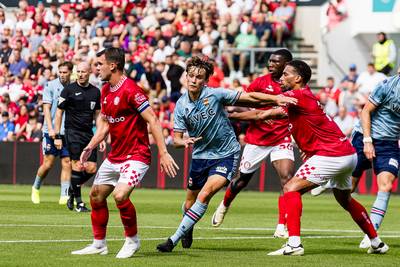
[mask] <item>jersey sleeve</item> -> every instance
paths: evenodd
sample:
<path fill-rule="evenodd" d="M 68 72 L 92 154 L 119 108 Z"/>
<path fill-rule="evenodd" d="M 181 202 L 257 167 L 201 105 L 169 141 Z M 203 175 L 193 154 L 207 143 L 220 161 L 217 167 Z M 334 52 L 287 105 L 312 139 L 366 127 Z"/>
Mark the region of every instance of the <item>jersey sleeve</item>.
<path fill-rule="evenodd" d="M 221 88 L 215 88 L 213 92 L 213 96 L 214 95 L 220 100 L 223 105 L 234 105 L 239 98 L 241 94 L 242 93 L 238 91 Z"/>
<path fill-rule="evenodd" d="M 376 106 L 378 106 L 385 102 L 389 95 L 390 87 L 388 82 L 387 81 L 387 80 L 382 81 L 384 82 L 379 83 L 371 93 L 368 99 L 368 100 Z"/>
<path fill-rule="evenodd" d="M 50 87 L 48 82 L 47 84 L 46 82 L 46 84 L 43 91 L 43 103 L 48 104 L 52 104 L 53 98 L 53 92 Z"/>
<path fill-rule="evenodd" d="M 304 105 L 304 101 L 302 91 L 300 90 L 288 90 L 290 91 L 283 92 L 282 95 L 289 97 L 296 98 L 298 101 L 297 106 L 299 106 Z M 292 106 L 293 106 L 292 104 L 288 104 L 287 107 Z"/>
<path fill-rule="evenodd" d="M 68 90 L 67 88 L 69 87 L 67 87 L 62 90 L 58 100 L 58 104 L 57 107 L 63 110 L 65 110 L 68 105 Z"/>
<path fill-rule="evenodd" d="M 147 96 L 146 96 L 141 88 L 137 86 L 133 86 L 135 87 L 131 90 L 129 90 L 128 103 L 132 106 L 140 113 L 147 109 L 150 105 Z"/>
<path fill-rule="evenodd" d="M 246 89 L 245 87 L 245 92 L 249 93 L 250 92 L 258 92 L 257 88 L 259 87 L 258 84 L 258 79 L 254 80 Z"/>
<path fill-rule="evenodd" d="M 174 114 L 174 131 L 181 132 L 185 132 L 187 129 L 185 121 L 183 114 L 183 108 L 179 101 L 175 107 Z"/>

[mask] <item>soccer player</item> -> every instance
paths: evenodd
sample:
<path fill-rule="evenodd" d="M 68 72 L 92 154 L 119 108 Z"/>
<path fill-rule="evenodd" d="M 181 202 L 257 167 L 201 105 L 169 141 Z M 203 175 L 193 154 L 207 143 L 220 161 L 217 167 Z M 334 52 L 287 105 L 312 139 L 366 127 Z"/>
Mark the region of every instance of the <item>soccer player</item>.
<path fill-rule="evenodd" d="M 183 219 L 176 232 L 163 243 L 158 245 L 157 249 L 161 252 L 170 252 L 184 236 L 183 247 L 190 248 L 192 241 L 192 229 L 204 214 L 211 199 L 235 174 L 239 162 L 240 150 L 240 145 L 236 139 L 234 131 L 224 110 L 225 105 L 261 106 L 261 104 L 279 105 L 287 103 L 295 103 L 294 99 L 281 96 L 269 95 L 257 92 L 247 93 L 219 88 L 210 88 L 205 85 L 213 72 L 213 63 L 206 58 L 193 57 L 188 61 L 186 69 L 188 90 L 178 101 L 175 108 L 174 121 L 174 143 L 176 147 L 186 147 L 190 145 L 194 145 L 190 173 L 190 179 L 188 180 L 186 200 L 184 205 L 185 213 Z M 185 131 L 188 131 L 190 137 L 186 139 L 182 138 Z"/>
<path fill-rule="evenodd" d="M 60 134 L 61 120 L 65 110 L 65 140 L 70 156 L 72 165 L 71 186 L 69 191 L 70 196 L 67 202 L 68 209 L 74 210 L 74 198 L 76 203 L 75 212 L 86 212 L 90 211 L 82 200 L 81 195 L 81 185 L 87 181 L 95 174 L 97 167 L 97 151 L 95 150 L 90 154 L 89 161 L 84 166 L 80 162 L 80 154 L 87 145 L 93 136 L 93 122 L 99 113 L 100 107 L 100 93 L 99 89 L 89 83 L 90 69 L 90 64 L 83 62 L 77 65 L 77 81 L 66 86 L 60 95 L 56 114 L 55 129 L 56 135 L 54 143 L 57 149 L 61 149 L 63 142 Z"/>
<path fill-rule="evenodd" d="M 54 125 L 57 106 L 59 96 L 64 87 L 70 83 L 70 78 L 73 67 L 72 63 L 68 62 L 63 62 L 58 67 L 58 78 L 51 81 L 46 84 L 43 93 L 43 110 L 44 114 L 43 137 L 42 145 L 43 149 L 43 162 L 37 172 L 32 188 L 31 199 L 34 204 L 40 204 L 40 188 L 43 181 L 54 164 L 55 158 L 60 155 L 61 161 L 61 192 L 59 202 L 60 205 L 66 205 L 68 198 L 68 190 L 70 186 L 71 168 L 69 153 L 65 145 L 60 148 L 62 149 L 57 149 L 54 144 L 55 135 Z M 64 117 L 63 115 L 60 130 L 60 136 L 64 141 Z"/>
<path fill-rule="evenodd" d="M 240 171 L 240 177 L 232 181 L 228 186 L 223 200 L 218 207 L 212 218 L 212 226 L 217 227 L 222 224 L 225 215 L 231 203 L 242 189 L 245 188 L 256 171 L 260 166 L 263 160 L 270 155 L 271 161 L 280 178 L 281 188 L 294 175 L 294 154 L 289 131 L 288 118 L 283 118 L 276 120 L 271 120 L 267 122 L 259 120 L 252 120 L 247 130 L 245 140 L 247 144 L 244 148 L 239 169 Z M 269 74 L 260 77 L 251 83 L 245 92 L 259 92 L 276 95 L 281 93 L 279 81 L 286 63 L 292 60 L 292 55 L 287 49 L 281 49 L 273 52 L 270 57 L 268 64 Z M 285 230 L 286 218 L 283 197 L 283 191 L 278 200 L 278 211 L 279 209 L 278 224 L 273 237 L 287 238 L 287 231 Z M 246 112 L 230 114 L 230 118 L 246 120 Z M 273 107 L 267 107 L 263 109 L 270 109 Z"/>
<path fill-rule="evenodd" d="M 361 113 L 361 121 L 354 127 L 352 143 L 356 149 L 358 157 L 358 162 L 353 174 L 353 190 L 354 192 L 360 178 L 365 170 L 370 169 L 372 165 L 374 171 L 377 176 L 378 186 L 378 193 L 371 209 L 370 217 L 374 228 L 378 230 L 382 222 L 388 207 L 389 200 L 393 183 L 397 176 L 399 171 L 399 162 L 400 154 L 398 141 L 400 138 L 400 94 L 399 90 L 400 80 L 400 76 L 396 75 L 385 80 L 376 87 L 369 96 L 368 100 Z M 365 236 L 358 247 L 362 248 L 366 248 L 370 246 L 370 240 Z"/>
<path fill-rule="evenodd" d="M 141 181 L 149 167 L 151 158 L 147 127 L 148 125 L 156 142 L 160 157 L 159 161 L 161 168 L 168 176 L 175 177 L 178 167 L 168 152 L 163 138 L 161 124 L 151 107 L 144 91 L 135 82 L 124 75 L 125 55 L 123 50 L 118 48 L 109 48 L 97 53 L 97 69 L 102 80 L 106 82 L 101 91 L 101 114 L 98 119 L 98 128 L 94 136 L 81 154 L 81 161 L 84 165 L 93 150 L 109 133 L 111 138 L 111 150 L 99 169 L 94 181 L 90 194 L 92 227 L 94 238 L 93 243 L 83 249 L 71 252 L 74 254 L 80 255 L 97 254 L 107 254 L 108 250 L 105 238 L 109 213 L 106 199 L 112 193 L 120 214 L 121 220 L 124 227 L 126 240 L 123 246 L 116 256 L 118 258 L 130 258 L 140 247 L 140 242 L 137 232 L 136 210 L 129 198 L 132 191 Z"/>
<path fill-rule="evenodd" d="M 256 114 L 261 120 L 288 116 L 292 135 L 298 146 L 305 154 L 307 159 L 292 178 L 284 185 L 284 199 L 286 207 L 289 238 L 287 243 L 279 250 L 270 253 L 267 255 L 303 255 L 304 251 L 300 237 L 300 221 L 302 210 L 301 194 L 319 185 L 324 185 L 329 181 L 336 199 L 341 206 L 350 213 L 353 219 L 368 236 L 371 242 L 368 253 L 382 254 L 387 252 L 389 248 L 378 236 L 372 224 L 364 207 L 350 196 L 351 185 L 351 174 L 357 163 L 357 155 L 351 144 L 338 127 L 324 112 L 320 104 L 307 85 L 311 77 L 311 69 L 304 61 L 294 60 L 287 64 L 281 78 L 281 86 L 285 96 L 295 97 L 298 101 L 297 105 L 288 105 L 287 110 L 280 108 L 261 111 Z"/>

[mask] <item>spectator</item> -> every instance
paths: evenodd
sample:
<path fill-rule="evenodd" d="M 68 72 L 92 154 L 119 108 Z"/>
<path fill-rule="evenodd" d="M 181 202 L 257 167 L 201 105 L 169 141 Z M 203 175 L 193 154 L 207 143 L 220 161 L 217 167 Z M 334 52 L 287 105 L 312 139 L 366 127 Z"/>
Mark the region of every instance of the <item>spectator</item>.
<path fill-rule="evenodd" d="M 293 6 L 289 5 L 289 0 L 281 0 L 280 3 L 279 7 L 274 10 L 273 15 L 270 19 L 273 23 L 273 29 L 275 34 L 276 42 L 276 46 L 281 47 L 283 43 L 282 44 L 284 36 L 290 36 L 291 33 L 293 29 L 295 13 L 295 8 L 294 10 Z"/>
<path fill-rule="evenodd" d="M 356 115 L 358 110 L 363 103 L 362 102 L 364 99 L 362 95 L 357 91 L 357 89 L 356 85 L 354 81 L 348 81 L 347 84 L 346 88 L 342 91 L 339 97 L 339 106 L 344 106 L 349 113 L 354 116 Z"/>
<path fill-rule="evenodd" d="M 148 85 L 147 88 L 150 92 L 153 97 L 162 98 L 165 94 L 166 96 L 166 85 L 160 71 L 159 71 L 155 68 L 154 64 L 149 61 L 146 61 L 144 65 L 145 71 L 145 75 L 141 75 L 146 79 Z"/>
<path fill-rule="evenodd" d="M 355 81 L 358 79 L 357 66 L 354 64 L 350 64 L 349 68 L 349 72 L 345 75 L 341 81 L 341 87 L 346 87 L 347 85 L 345 84 L 349 81 L 357 82 Z"/>
<path fill-rule="evenodd" d="M 26 127 L 26 141 L 31 142 L 39 142 L 41 141 L 42 133 L 41 126 L 42 126 L 38 121 L 37 116 L 30 116 Z"/>
<path fill-rule="evenodd" d="M 220 34 L 218 38 L 215 40 L 214 45 L 218 46 L 219 49 L 224 49 L 233 47 L 235 40 L 234 36 L 228 33 L 228 29 L 227 25 L 222 25 L 219 30 Z M 228 51 L 223 51 L 222 54 L 222 58 L 221 60 L 228 66 L 229 72 L 229 77 L 232 81 L 236 74 L 233 61 L 232 52 Z"/>
<path fill-rule="evenodd" d="M 25 90 L 23 90 L 23 77 L 20 75 L 16 76 L 15 75 L 13 82 L 12 81 L 9 85 L 9 92 L 10 100 L 13 102 L 18 102 L 19 99 L 23 96 L 25 96 Z"/>
<path fill-rule="evenodd" d="M 26 129 L 29 117 L 27 105 L 24 105 L 20 107 L 20 111 L 17 117 L 14 122 L 15 124 L 15 129 L 16 139 L 19 140 L 21 139 L 19 138 L 25 139 L 26 137 Z"/>
<path fill-rule="evenodd" d="M 163 135 L 165 140 L 165 144 L 168 145 L 172 145 L 174 144 L 173 137 L 172 138 L 170 129 L 166 128 L 163 128 Z"/>
<path fill-rule="evenodd" d="M 213 73 L 209 78 L 207 85 L 207 86 L 217 88 L 222 86 L 222 82 L 224 81 L 224 74 L 222 70 L 219 67 L 216 61 L 213 61 L 214 68 L 214 72 Z"/>
<path fill-rule="evenodd" d="M 252 24 L 247 25 L 247 33 L 243 34 L 244 33 L 240 33 L 235 39 L 235 42 L 236 48 L 243 49 L 251 48 L 257 46 L 259 42 L 257 37 L 253 31 L 254 29 Z M 242 51 L 240 52 L 236 52 L 239 57 L 239 69 L 237 73 L 236 72 L 236 77 L 240 79 L 243 78 L 243 73 L 250 55 L 249 52 Z"/>
<path fill-rule="evenodd" d="M 321 92 L 323 93 L 319 94 L 319 101 L 320 103 L 323 107 L 324 111 L 330 118 L 334 118 L 338 112 L 338 106 L 333 98 L 329 97 L 329 95 L 325 92 Z"/>
<path fill-rule="evenodd" d="M 173 120 L 174 116 L 175 103 L 171 102 L 168 96 L 163 96 L 161 102 L 159 118 L 162 126 L 164 128 L 173 129 L 173 125 L 174 121 Z"/>
<path fill-rule="evenodd" d="M 0 8 L 0 34 L 3 35 L 4 33 L 4 29 L 7 28 L 9 30 L 11 30 L 13 23 L 11 20 L 7 19 L 6 20 L 6 15 L 4 10 Z"/>
<path fill-rule="evenodd" d="M 367 70 L 361 73 L 356 81 L 356 85 L 358 89 L 359 92 L 364 95 L 365 98 L 367 99 L 372 90 L 381 82 L 386 79 L 386 75 L 382 73 L 376 71 L 373 63 L 369 63 L 367 67 Z"/>
<path fill-rule="evenodd" d="M 335 87 L 335 81 L 333 77 L 331 76 L 330 75 L 327 79 L 327 83 L 326 87 L 322 88 L 318 93 L 316 96 L 318 100 L 319 99 L 320 101 L 320 96 L 323 92 L 324 93 L 337 104 L 339 103 L 339 98 L 341 91 L 338 87 Z"/>
<path fill-rule="evenodd" d="M 19 109 L 15 102 L 11 101 L 10 97 L 8 93 L 4 93 L 2 96 L 1 106 L 1 110 L 3 111 L 7 111 L 10 117 L 10 120 L 14 121 L 15 116 L 19 113 Z"/>
<path fill-rule="evenodd" d="M 12 49 L 10 48 L 8 39 L 2 39 L 1 42 L 2 46 L 0 52 L 0 63 L 8 63 L 9 61 L 9 59 L 12 53 Z"/>
<path fill-rule="evenodd" d="M 10 66 L 9 69 L 12 75 L 17 76 L 24 75 L 28 65 L 27 64 L 21 57 L 21 52 L 18 50 L 14 50 L 12 54 L 9 59 Z"/>
<path fill-rule="evenodd" d="M 347 11 L 346 4 L 344 0 L 330 0 L 329 3 L 327 11 L 328 23 L 328 31 L 330 31 L 342 21 L 347 18 Z"/>
<path fill-rule="evenodd" d="M 383 32 L 377 34 L 378 41 L 373 45 L 372 54 L 374 59 L 375 69 L 379 72 L 381 72 L 386 75 L 389 75 L 393 69 L 395 65 L 396 59 L 396 48 L 393 40 L 387 38 L 386 34 Z"/>
<path fill-rule="evenodd" d="M 167 46 L 165 42 L 162 38 L 161 40 L 159 40 L 157 44 L 157 48 L 154 52 L 152 59 L 152 60 L 154 63 L 165 62 L 166 56 L 171 56 L 174 51 L 174 49 L 168 45 Z"/>
<path fill-rule="evenodd" d="M 347 111 L 347 110 L 344 106 L 340 106 L 342 107 L 339 107 L 338 115 L 334 117 L 334 121 L 339 127 L 342 132 L 349 138 L 351 137 L 351 135 L 354 125 L 354 117 L 350 116 Z"/>
<path fill-rule="evenodd" d="M 7 111 L 3 111 L 2 114 L 2 118 L 0 126 L 0 141 L 4 142 L 9 141 L 13 141 L 13 137 L 15 129 L 14 123 L 9 120 L 9 114 Z"/>
<path fill-rule="evenodd" d="M 181 79 L 182 76 L 185 71 L 183 67 L 178 64 L 177 63 L 177 59 L 178 59 L 176 54 L 172 54 L 174 55 L 168 56 L 166 58 L 166 64 L 168 65 L 168 69 L 166 75 L 166 76 L 170 83 L 170 98 L 172 102 L 176 103 L 176 102 L 179 98 L 181 95 L 181 90 L 182 86 Z"/>
<path fill-rule="evenodd" d="M 53 23 L 56 21 L 55 17 L 57 13 L 60 17 L 60 23 L 64 24 L 65 18 L 64 14 L 62 10 L 58 8 L 57 3 L 53 2 L 51 2 L 50 5 L 50 9 L 46 11 L 46 13 L 44 17 L 44 21 L 47 23 Z"/>

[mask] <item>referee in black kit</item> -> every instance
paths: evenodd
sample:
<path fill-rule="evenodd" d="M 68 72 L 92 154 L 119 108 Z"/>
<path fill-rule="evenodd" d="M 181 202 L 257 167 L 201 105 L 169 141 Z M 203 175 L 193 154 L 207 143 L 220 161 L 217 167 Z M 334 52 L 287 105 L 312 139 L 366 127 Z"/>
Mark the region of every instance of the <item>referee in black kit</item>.
<path fill-rule="evenodd" d="M 80 154 L 90 141 L 93 135 L 93 122 L 99 114 L 100 110 L 100 90 L 89 83 L 90 69 L 90 65 L 86 62 L 78 63 L 77 70 L 77 81 L 66 86 L 61 93 L 58 102 L 58 107 L 56 112 L 55 127 L 56 137 L 54 142 L 57 149 L 61 149 L 62 145 L 62 141 L 59 134 L 63 112 L 65 111 L 65 137 L 72 164 L 72 169 L 70 195 L 67 204 L 68 209 L 74 210 L 74 198 L 77 204 L 75 210 L 78 212 L 86 212 L 90 211 L 82 201 L 81 194 L 81 185 L 87 181 L 96 173 L 97 167 L 97 150 L 93 151 L 87 162 L 83 167 L 80 161 Z M 105 149 L 105 142 L 100 147 L 100 151 Z"/>

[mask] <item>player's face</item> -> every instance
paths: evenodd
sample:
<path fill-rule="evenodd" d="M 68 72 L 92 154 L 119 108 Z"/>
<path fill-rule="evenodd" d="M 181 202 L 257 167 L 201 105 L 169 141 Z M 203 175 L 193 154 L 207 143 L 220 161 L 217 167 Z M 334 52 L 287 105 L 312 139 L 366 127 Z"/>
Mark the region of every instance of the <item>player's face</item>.
<path fill-rule="evenodd" d="M 282 56 L 272 54 L 269 59 L 268 64 L 268 69 L 270 73 L 274 76 L 278 78 L 281 76 L 286 63 Z"/>
<path fill-rule="evenodd" d="M 63 84 L 68 84 L 70 81 L 71 71 L 67 68 L 69 67 L 63 66 L 59 68 L 58 73 L 60 81 Z"/>
<path fill-rule="evenodd" d="M 103 55 L 97 58 L 97 67 L 96 67 L 99 74 L 100 79 L 103 81 L 109 81 L 111 76 L 111 71 L 110 66 L 106 60 L 104 53 Z"/>
<path fill-rule="evenodd" d="M 293 89 L 296 84 L 300 76 L 298 74 L 292 66 L 286 66 L 280 79 L 280 80 L 282 91 L 287 91 Z"/>
<path fill-rule="evenodd" d="M 189 69 L 187 75 L 187 80 L 188 88 L 189 92 L 191 92 L 195 93 L 200 91 L 207 81 L 206 78 L 206 73 L 205 69 L 194 67 L 193 67 Z"/>

